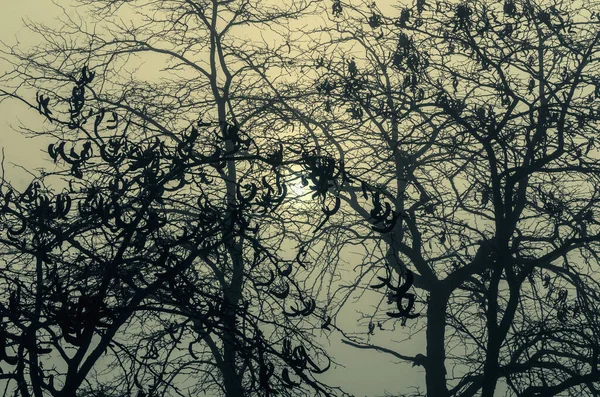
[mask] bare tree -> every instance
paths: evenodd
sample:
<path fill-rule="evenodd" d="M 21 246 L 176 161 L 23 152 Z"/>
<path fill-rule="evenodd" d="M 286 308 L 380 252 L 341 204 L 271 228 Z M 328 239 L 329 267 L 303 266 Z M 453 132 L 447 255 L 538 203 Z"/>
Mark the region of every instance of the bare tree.
<path fill-rule="evenodd" d="M 435 2 L 417 0 L 413 6 L 384 11 L 371 3 L 355 6 L 334 0 L 329 24 L 310 33 L 322 39 L 314 47 L 313 97 L 296 106 L 296 112 L 322 147 L 344 166 L 345 184 L 340 183 L 339 196 L 344 203 L 325 231 L 332 231 L 338 221 L 352 222 L 340 244 L 362 242 L 371 252 L 352 288 L 363 290 L 366 278 L 374 288 L 383 292 L 380 309 L 371 315 L 365 337 L 394 322 L 410 325 L 413 333 L 425 326 L 426 351 L 414 356 L 355 339 L 347 344 L 384 351 L 425 369 L 427 396 L 492 396 L 500 383 L 504 383 L 512 395 L 597 395 L 600 378 L 597 366 L 598 348 L 598 242 L 600 237 L 596 213 L 598 209 L 597 111 L 600 95 L 598 72 L 599 41 L 598 2 L 491 1 Z M 355 225 L 362 218 L 363 229 Z"/>

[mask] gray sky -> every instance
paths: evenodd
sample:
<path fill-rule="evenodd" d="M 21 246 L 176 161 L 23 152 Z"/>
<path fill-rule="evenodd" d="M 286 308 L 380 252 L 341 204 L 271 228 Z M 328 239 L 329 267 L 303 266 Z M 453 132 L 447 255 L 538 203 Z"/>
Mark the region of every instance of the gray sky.
<path fill-rule="evenodd" d="M 331 334 L 330 339 L 332 345 L 330 350 L 335 359 L 346 367 L 334 369 L 323 375 L 323 379 L 333 384 L 338 384 L 358 397 L 383 395 L 386 391 L 390 393 L 411 393 L 410 385 L 424 385 L 423 371 L 406 364 L 398 364 L 391 356 L 370 351 L 351 348 L 341 344 L 339 334 Z M 45 151 L 48 142 L 40 139 L 24 139 L 15 129 L 20 123 L 37 128 L 43 125 L 43 118 L 34 111 L 26 109 L 24 105 L 13 101 L 0 102 L 0 148 L 4 148 L 7 179 L 17 188 L 24 189 L 32 178 L 24 171 L 10 164 L 14 163 L 30 170 L 43 166 L 53 168 Z M 33 36 L 23 26 L 23 18 L 51 25 L 60 12 L 59 8 L 48 0 L 4 0 L 3 11 L 0 15 L 0 40 L 7 44 L 11 45 L 17 42 L 26 47 L 34 44 Z M 339 323 L 351 332 L 356 310 L 369 312 L 369 302 L 363 301 L 344 310 L 346 314 Z M 393 332 L 377 332 L 372 341 L 391 348 L 395 346 L 388 341 L 405 339 L 400 329 Z M 407 354 L 424 353 L 423 337 L 403 342 L 401 352 Z M 70 1 L 56 0 L 59 4 L 64 5 Z M 0 71 L 4 72 L 7 66 L 0 64 Z"/>

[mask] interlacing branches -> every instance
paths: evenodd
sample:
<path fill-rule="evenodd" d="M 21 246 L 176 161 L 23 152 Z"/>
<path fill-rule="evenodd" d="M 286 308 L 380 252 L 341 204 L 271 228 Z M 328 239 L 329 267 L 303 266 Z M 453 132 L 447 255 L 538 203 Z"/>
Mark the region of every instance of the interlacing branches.
<path fill-rule="evenodd" d="M 122 120 L 116 111 L 94 108 L 86 103 L 95 75 L 84 66 L 73 90 L 67 121 L 42 112 L 52 123 L 61 123 L 83 138 L 49 144 L 48 153 L 55 163 L 67 169 L 56 173 L 68 182 L 59 194 L 43 184 L 51 175 L 36 180 L 21 194 L 6 184 L 2 191 L 2 245 L 19 253 L 5 260 L 1 278 L 6 290 L 1 310 L 0 358 L 7 365 L 2 376 L 18 396 L 49 394 L 65 396 L 112 391 L 110 395 L 183 395 L 204 389 L 228 395 L 292 395 L 310 390 L 320 395 L 331 395 L 337 392 L 314 377 L 330 366 L 326 353 L 309 339 L 304 318 L 323 316 L 310 295 L 294 277 L 304 264 L 301 248 L 295 260 L 283 260 L 275 248 L 276 239 L 261 236 L 269 228 L 265 215 L 273 214 L 286 198 L 286 182 L 282 173 L 284 166 L 305 165 L 311 184 L 319 182 L 317 156 L 285 159 L 283 145 L 275 152 L 263 152 L 249 135 L 234 124 L 196 122 L 182 134 L 145 136 L 133 120 Z M 106 382 L 94 377 L 101 359 L 113 363 Z M 232 166 L 240 172 L 237 180 L 229 178 Z M 328 187 L 317 185 L 315 189 L 325 197 Z M 196 370 L 205 375 L 190 378 Z M 49 370 L 49 359 L 56 363 Z"/>

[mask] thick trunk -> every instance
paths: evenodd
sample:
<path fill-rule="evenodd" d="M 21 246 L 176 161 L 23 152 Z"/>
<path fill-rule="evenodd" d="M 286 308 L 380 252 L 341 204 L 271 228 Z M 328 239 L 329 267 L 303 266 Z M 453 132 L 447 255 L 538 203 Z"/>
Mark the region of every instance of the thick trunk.
<path fill-rule="evenodd" d="M 236 347 L 232 341 L 225 337 L 223 353 L 224 359 L 224 367 L 222 370 L 226 397 L 243 397 L 245 394 L 243 389 L 241 375 L 238 373 L 236 363 Z"/>
<path fill-rule="evenodd" d="M 243 260 L 241 252 L 241 247 L 234 242 L 229 242 L 228 247 L 232 264 L 231 272 L 232 270 L 231 282 L 229 286 L 224 292 L 225 305 L 223 316 L 223 355 L 224 367 L 222 370 L 226 394 L 227 397 L 242 397 L 245 395 L 242 383 L 243 374 L 239 370 L 237 362 L 238 355 L 241 347 L 236 337 L 238 329 L 236 308 L 238 307 L 242 293 L 243 277 Z"/>
<path fill-rule="evenodd" d="M 446 384 L 445 353 L 445 319 L 446 307 L 448 300 L 447 294 L 433 290 L 430 295 L 430 299 L 427 308 L 427 329 L 426 333 L 427 341 L 426 384 L 427 396 L 444 397 L 448 395 L 448 390 Z"/>
<path fill-rule="evenodd" d="M 498 378 L 498 355 L 499 349 L 495 346 L 491 346 L 487 345 L 489 346 L 484 366 L 483 382 L 482 391 L 482 397 L 493 397 L 495 390 Z"/>

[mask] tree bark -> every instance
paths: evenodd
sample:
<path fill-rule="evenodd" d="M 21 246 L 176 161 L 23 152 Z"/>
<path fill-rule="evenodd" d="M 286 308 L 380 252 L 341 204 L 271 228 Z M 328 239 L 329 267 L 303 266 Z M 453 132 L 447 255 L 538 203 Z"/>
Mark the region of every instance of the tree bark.
<path fill-rule="evenodd" d="M 448 294 L 444 291 L 432 289 L 427 307 L 427 321 L 428 321 L 426 334 L 427 346 L 426 350 L 427 354 L 426 369 L 426 388 L 428 396 L 443 397 L 448 396 L 448 390 L 446 384 L 445 351 L 445 318 L 446 308 L 448 301 Z"/>

